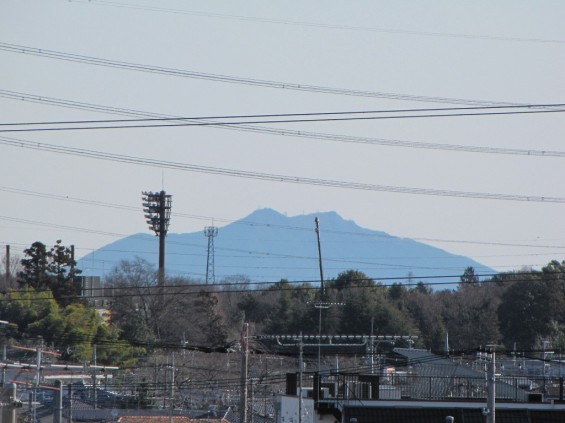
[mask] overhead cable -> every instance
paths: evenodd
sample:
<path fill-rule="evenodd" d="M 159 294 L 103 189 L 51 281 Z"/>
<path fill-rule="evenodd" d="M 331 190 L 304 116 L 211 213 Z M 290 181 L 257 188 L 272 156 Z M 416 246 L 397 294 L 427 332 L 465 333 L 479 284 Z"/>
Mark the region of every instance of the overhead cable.
<path fill-rule="evenodd" d="M 291 26 L 300 26 L 314 28 L 351 31 L 395 34 L 399 35 L 439 37 L 498 41 L 511 42 L 552 43 L 560 44 L 565 43 L 565 40 L 555 39 L 549 39 L 529 37 L 517 37 L 473 34 L 424 31 L 401 29 L 384 28 L 315 22 L 303 21 L 252 16 L 239 15 L 168 8 L 138 4 L 126 3 L 116 1 L 102 0 L 69 0 L 69 2 L 80 3 L 91 5 L 93 4 L 138 10 L 160 12 L 173 14 L 232 20 L 236 20 L 247 22 L 267 23 Z"/>
<path fill-rule="evenodd" d="M 506 148 L 495 147 L 422 142 L 335 134 L 267 127 L 263 127 L 256 125 L 246 125 L 228 126 L 218 123 L 210 126 L 218 129 L 231 130 L 266 134 L 279 136 L 323 140 L 323 141 L 369 145 L 437 150 L 472 153 L 515 155 L 537 157 L 565 157 L 565 151 Z M 5 90 L 0 90 L 0 97 L 43 104 L 53 105 L 61 107 L 126 116 L 133 116 L 151 118 L 163 118 L 181 121 L 182 117 L 114 107 L 74 101 Z"/>
<path fill-rule="evenodd" d="M 382 98 L 394 100 L 412 101 L 436 103 L 477 105 L 516 105 L 516 103 L 510 103 L 451 98 L 435 96 L 422 96 L 364 90 L 328 87 L 315 85 L 274 81 L 217 74 L 188 70 L 170 68 L 159 66 L 120 61 L 33 47 L 0 42 L 0 51 L 10 52 L 67 61 L 114 68 L 179 77 L 213 81 L 233 84 L 246 85 L 295 91 L 373 98 Z"/>
<path fill-rule="evenodd" d="M 466 117 L 489 116 L 516 115 L 534 114 L 557 113 L 565 112 L 565 108 L 559 108 L 555 109 L 550 109 L 497 111 L 475 112 L 434 113 L 376 116 L 319 117 L 311 118 L 288 118 L 245 120 L 234 121 L 230 120 L 218 122 L 194 121 L 188 121 L 178 122 L 179 118 L 172 123 L 168 122 L 162 123 L 139 123 L 134 121 L 130 124 L 98 125 L 79 126 L 77 125 L 46 127 L 44 123 L 31 128 L 0 129 L 0 133 L 42 132 L 49 131 L 104 130 L 129 129 L 137 129 L 179 127 L 224 126 L 253 125 L 256 124 L 274 124 L 287 123 L 285 124 L 332 122 L 358 121 L 398 119 L 431 118 Z M 7 124 L 10 125 L 21 125 L 19 124 Z"/>
<path fill-rule="evenodd" d="M 0 144 L 18 147 L 103 160 L 184 171 L 274 182 L 279 182 L 314 186 L 380 192 L 384 192 L 415 195 L 420 195 L 506 201 L 513 201 L 537 203 L 565 203 L 565 197 L 492 193 L 487 193 L 413 187 L 406 187 L 355 182 L 322 179 L 248 171 L 168 161 L 125 155 L 121 155 L 97 151 L 22 140 L 4 137 L 0 137 Z"/>

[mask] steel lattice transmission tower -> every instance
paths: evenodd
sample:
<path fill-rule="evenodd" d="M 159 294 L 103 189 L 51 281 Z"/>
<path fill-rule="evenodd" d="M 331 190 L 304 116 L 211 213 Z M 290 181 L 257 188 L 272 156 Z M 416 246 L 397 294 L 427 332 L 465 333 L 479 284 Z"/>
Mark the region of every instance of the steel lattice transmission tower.
<path fill-rule="evenodd" d="M 206 270 L 206 284 L 212 283 L 213 285 L 215 282 L 214 257 L 214 237 L 216 237 L 218 233 L 218 228 L 213 226 L 204 228 L 204 234 L 208 239 L 207 261 Z"/>
<path fill-rule="evenodd" d="M 143 210 L 145 213 L 145 217 L 150 229 L 152 229 L 159 238 L 159 261 L 158 282 L 159 286 L 164 287 L 165 271 L 165 238 L 168 230 L 170 219 L 172 204 L 172 195 L 168 195 L 163 190 L 159 192 L 142 192 Z"/>

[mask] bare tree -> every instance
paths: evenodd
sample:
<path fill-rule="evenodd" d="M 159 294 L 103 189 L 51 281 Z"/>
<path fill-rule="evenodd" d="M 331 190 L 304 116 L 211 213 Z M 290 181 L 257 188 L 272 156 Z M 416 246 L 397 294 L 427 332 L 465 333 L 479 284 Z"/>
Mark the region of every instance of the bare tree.
<path fill-rule="evenodd" d="M 0 289 L 2 292 L 6 292 L 9 290 L 17 288 L 17 283 L 16 276 L 21 270 L 21 256 L 16 254 L 16 255 L 9 254 L 9 261 L 7 254 L 3 253 L 0 265 Z"/>

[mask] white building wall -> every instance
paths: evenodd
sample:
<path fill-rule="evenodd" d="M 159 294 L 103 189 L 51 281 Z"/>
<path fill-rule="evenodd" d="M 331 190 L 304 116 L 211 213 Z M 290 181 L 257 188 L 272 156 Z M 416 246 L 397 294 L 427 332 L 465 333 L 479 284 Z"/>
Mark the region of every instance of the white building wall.
<path fill-rule="evenodd" d="M 278 396 L 276 404 L 276 423 L 319 423 L 314 410 L 314 401 L 310 398 L 302 398 L 302 415 L 299 419 L 299 413 L 300 405 L 298 396 Z"/>

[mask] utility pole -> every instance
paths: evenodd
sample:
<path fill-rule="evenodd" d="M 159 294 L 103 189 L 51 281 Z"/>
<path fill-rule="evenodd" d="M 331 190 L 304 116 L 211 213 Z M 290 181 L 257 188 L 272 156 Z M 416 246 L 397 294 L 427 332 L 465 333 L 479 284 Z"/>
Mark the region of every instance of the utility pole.
<path fill-rule="evenodd" d="M 323 270 L 321 252 L 321 248 L 319 232 L 319 220 L 317 216 L 315 219 L 315 224 L 316 226 L 315 231 L 317 239 L 318 253 L 319 262 L 320 282 L 320 302 L 323 298 L 325 293 L 324 291 L 324 287 Z M 318 302 L 318 306 L 314 305 L 319 309 L 319 334 L 318 357 L 318 374 L 320 373 L 321 367 L 321 348 L 322 314 L 322 306 Z"/>
<path fill-rule="evenodd" d="M 318 326 L 318 345 L 317 343 L 318 351 L 318 373 L 320 373 L 321 367 L 321 356 L 322 334 L 322 309 L 328 309 L 333 306 L 344 306 L 346 303 L 336 302 L 329 302 L 316 301 L 312 302 L 307 302 L 315 308 L 319 310 L 318 321 L 319 325 Z"/>
<path fill-rule="evenodd" d="M 171 390 L 170 388 L 171 393 L 170 406 L 169 423 L 173 423 L 174 405 L 174 391 L 175 385 L 174 387 L 175 381 L 175 355 L 173 350 L 172 354 L 171 363 L 171 374 L 172 372 L 171 379 Z"/>
<path fill-rule="evenodd" d="M 319 262 L 320 281 L 321 283 L 321 293 L 323 296 L 325 292 L 324 287 L 324 283 L 323 270 L 322 263 L 321 248 L 319 232 L 319 220 L 317 216 L 315 219 L 315 224 L 316 226 L 315 231 L 317 239 L 318 254 Z"/>
<path fill-rule="evenodd" d="M 5 342 L 4 342 L 2 346 L 2 362 L 5 363 L 6 363 L 7 359 L 7 346 Z M 2 369 L 2 376 L 1 383 L 3 386 L 6 382 L 6 365 L 4 365 Z"/>
<path fill-rule="evenodd" d="M 323 269 L 322 262 L 319 225 L 319 220 L 317 216 L 315 219 L 315 230 L 317 241 L 319 265 L 320 281 L 319 301 L 313 302 L 313 306 L 319 310 L 318 345 L 318 374 L 320 374 L 321 366 L 321 351 L 322 329 L 322 309 L 327 309 L 333 305 L 338 305 L 338 303 L 325 303 L 321 301 L 324 299 L 325 292 L 324 285 Z"/>
<path fill-rule="evenodd" d="M 5 262 L 5 282 L 6 290 L 10 285 L 11 278 L 10 259 L 10 245 L 6 245 Z"/>
<path fill-rule="evenodd" d="M 299 349 L 299 369 L 298 392 L 298 423 L 302 423 L 302 416 L 303 400 L 302 396 L 303 386 L 303 370 L 304 366 L 303 359 L 304 337 L 301 331 L 300 334 L 297 338 L 295 335 L 287 336 L 274 336 L 278 344 L 284 346 L 294 346 L 298 345 Z M 280 338 L 284 338 L 286 340 L 298 341 L 298 344 L 294 343 L 282 343 Z M 273 337 L 271 334 L 266 336 L 262 336 L 263 339 L 272 339 Z"/>
<path fill-rule="evenodd" d="M 41 372 L 42 351 L 43 349 L 43 339 L 41 339 L 38 348 L 37 346 L 36 357 L 37 366 L 36 373 L 36 379 L 34 385 L 33 398 L 33 402 L 37 402 L 37 396 L 40 384 Z M 32 403 L 32 413 L 33 421 L 36 422 L 36 405 Z"/>
<path fill-rule="evenodd" d="M 241 383 L 240 404 L 240 423 L 247 423 L 247 405 L 248 387 L 247 383 L 248 365 L 248 359 L 249 351 L 248 347 L 249 329 L 249 324 L 244 322 L 240 341 L 242 353 Z"/>
<path fill-rule="evenodd" d="M 216 237 L 218 233 L 218 228 L 213 226 L 204 228 L 204 233 L 208 240 L 207 260 L 206 273 L 206 285 L 215 283 L 214 246 L 214 237 Z"/>
<path fill-rule="evenodd" d="M 97 392 L 96 379 L 97 357 L 96 344 L 94 344 L 93 347 L 93 360 L 92 373 L 93 395 L 93 408 L 96 409 L 97 407 Z"/>
<path fill-rule="evenodd" d="M 72 423 L 73 400 L 72 379 L 71 378 L 71 383 L 68 384 L 68 412 L 67 421 L 68 423 Z"/>
<path fill-rule="evenodd" d="M 374 341 L 373 343 L 374 337 L 374 317 L 372 317 L 371 319 L 371 323 L 370 344 L 370 366 L 371 374 L 374 374 Z"/>
<path fill-rule="evenodd" d="M 488 371 L 487 394 L 487 409 L 486 411 L 487 423 L 495 423 L 496 391 L 496 377 L 495 372 L 496 346 L 493 345 L 488 347 L 490 351 L 490 359 L 488 362 Z"/>
<path fill-rule="evenodd" d="M 55 380 L 55 397 L 54 408 L 53 423 L 63 423 L 62 416 L 62 410 L 63 412 L 62 403 L 63 389 L 63 385 L 61 380 Z"/>
<path fill-rule="evenodd" d="M 16 409 L 22 406 L 21 402 L 18 401 L 16 395 L 16 383 L 11 383 L 0 386 L 0 401 L 3 405 L 0 408 L 0 422 L 16 422 Z"/>
<path fill-rule="evenodd" d="M 304 347 L 302 332 L 300 332 L 299 349 L 299 410 L 298 423 L 302 423 L 302 407 L 303 399 L 302 395 L 303 383 L 303 345 Z"/>
<path fill-rule="evenodd" d="M 165 273 L 165 239 L 169 225 L 172 206 L 172 195 L 169 195 L 163 190 L 159 192 L 142 192 L 143 208 L 146 220 L 149 226 L 159 238 L 159 262 L 158 283 L 161 288 L 161 293 L 164 285 Z"/>

